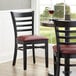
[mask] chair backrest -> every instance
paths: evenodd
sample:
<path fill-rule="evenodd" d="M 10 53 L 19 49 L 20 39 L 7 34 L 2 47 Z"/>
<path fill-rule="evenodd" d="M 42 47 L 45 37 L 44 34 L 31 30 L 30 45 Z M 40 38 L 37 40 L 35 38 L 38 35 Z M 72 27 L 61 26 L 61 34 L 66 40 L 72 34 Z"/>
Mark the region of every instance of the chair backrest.
<path fill-rule="evenodd" d="M 55 20 L 54 22 L 55 28 L 55 32 L 56 36 L 57 46 L 58 48 L 56 49 L 60 50 L 60 46 L 63 45 L 71 45 L 76 44 L 76 21 L 66 20 Z"/>
<path fill-rule="evenodd" d="M 34 11 L 30 12 L 11 12 L 12 19 L 14 27 L 15 37 L 20 36 L 18 35 L 28 34 L 26 35 L 30 34 L 33 35 L 34 33 Z M 30 33 L 29 34 L 29 32 L 30 32 Z"/>

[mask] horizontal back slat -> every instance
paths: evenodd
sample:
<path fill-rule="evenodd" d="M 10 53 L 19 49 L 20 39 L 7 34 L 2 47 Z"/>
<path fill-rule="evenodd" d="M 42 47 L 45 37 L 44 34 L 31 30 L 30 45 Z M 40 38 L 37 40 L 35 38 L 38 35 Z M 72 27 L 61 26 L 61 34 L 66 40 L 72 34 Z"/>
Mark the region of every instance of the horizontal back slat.
<path fill-rule="evenodd" d="M 28 22 L 33 20 L 31 19 L 27 20 L 16 20 L 16 22 Z"/>
<path fill-rule="evenodd" d="M 61 42 L 58 44 L 65 45 L 69 45 L 67 44 L 72 45 L 76 45 L 76 42 L 73 43 Z"/>
<path fill-rule="evenodd" d="M 16 25 L 16 27 L 27 27 L 32 25 L 30 24 L 26 24 L 28 25 Z"/>
<path fill-rule="evenodd" d="M 62 37 L 64 36 L 60 36 L 57 38 L 66 39 L 64 38 L 72 39 L 76 39 L 76 36 L 71 36 L 73 37 L 69 36 L 66 36 Z"/>
<path fill-rule="evenodd" d="M 17 12 L 14 12 L 13 16 L 14 15 L 16 17 L 28 17 L 32 16 L 33 12 L 19 12 L 21 13 Z M 25 15 L 25 13 L 26 13 L 26 14 Z"/>
<path fill-rule="evenodd" d="M 17 32 L 26 31 L 31 31 L 33 29 L 21 29 L 17 30 Z"/>
<path fill-rule="evenodd" d="M 76 27 L 76 21 L 71 21 L 70 23 L 70 20 L 65 20 L 67 21 L 62 20 L 58 20 L 60 21 L 56 20 L 54 21 L 56 26 L 63 27 Z"/>

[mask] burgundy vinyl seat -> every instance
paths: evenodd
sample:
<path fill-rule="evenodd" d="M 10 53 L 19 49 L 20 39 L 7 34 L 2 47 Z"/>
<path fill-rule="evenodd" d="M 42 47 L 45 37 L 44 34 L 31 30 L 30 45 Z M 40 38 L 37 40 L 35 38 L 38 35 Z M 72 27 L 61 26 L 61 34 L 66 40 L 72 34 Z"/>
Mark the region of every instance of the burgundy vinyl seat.
<path fill-rule="evenodd" d="M 30 11 L 32 12 L 11 12 L 11 15 L 13 23 L 14 28 L 15 42 L 14 54 L 13 61 L 13 67 L 16 63 L 17 53 L 18 50 L 22 50 L 23 52 L 23 64 L 24 66 L 23 67 L 25 71 L 27 68 L 27 49 L 32 49 L 33 55 L 33 62 L 35 65 L 35 52 L 36 48 L 40 48 L 44 49 L 45 53 L 45 64 L 47 69 L 48 67 L 48 38 L 42 37 L 43 36 L 34 35 L 34 29 L 38 29 L 33 27 L 35 26 L 34 23 L 34 11 Z M 39 45 L 37 47 L 37 44 L 41 44 Z M 43 44 L 45 45 L 40 45 Z"/>
<path fill-rule="evenodd" d="M 61 45 L 60 48 L 60 52 L 66 54 L 76 54 L 76 45 Z M 54 52 L 57 52 L 57 46 L 55 44 L 53 47 Z"/>
<path fill-rule="evenodd" d="M 26 35 L 24 36 L 25 35 L 17 37 L 17 40 L 22 41 L 30 41 L 41 40 L 45 40 L 43 39 L 47 40 L 47 38 L 41 36 L 31 35 Z"/>

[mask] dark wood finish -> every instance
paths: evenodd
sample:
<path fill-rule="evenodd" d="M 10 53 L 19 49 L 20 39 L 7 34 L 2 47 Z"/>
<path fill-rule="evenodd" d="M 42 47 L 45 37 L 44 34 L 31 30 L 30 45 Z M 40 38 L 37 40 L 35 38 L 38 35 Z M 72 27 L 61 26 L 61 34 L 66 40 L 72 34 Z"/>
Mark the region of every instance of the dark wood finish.
<path fill-rule="evenodd" d="M 45 63 L 47 68 L 48 66 L 48 39 L 44 37 L 34 35 L 34 11 L 30 12 L 11 12 L 11 15 L 13 23 L 14 28 L 15 40 L 14 56 L 13 61 L 13 66 L 16 64 L 17 50 L 23 50 L 23 60 L 24 70 L 28 69 L 27 68 L 27 49 L 32 49 L 33 53 L 33 63 L 35 63 L 35 48 L 41 48 L 45 49 Z M 37 45 L 35 44 L 42 44 L 43 42 L 44 45 L 35 46 Z M 19 46 L 20 43 L 22 46 Z M 24 33 L 26 34 L 23 34 Z"/>
<path fill-rule="evenodd" d="M 76 21 L 74 20 L 55 20 L 54 23 L 55 27 L 56 39 L 57 44 L 53 46 L 54 54 L 54 76 L 59 76 L 60 74 L 60 66 L 64 66 L 64 72 L 65 76 L 70 76 L 70 66 L 76 66 L 76 64 L 70 64 L 70 59 L 75 58 L 76 58 L 76 45 L 75 47 L 76 43 Z M 61 58 L 64 58 L 65 60 L 64 65 L 62 62 L 61 64 L 61 60 L 60 62 Z M 63 46 L 65 47 L 60 47 Z M 73 40 L 75 41 L 72 41 Z M 71 47 L 72 46 L 74 47 Z"/>

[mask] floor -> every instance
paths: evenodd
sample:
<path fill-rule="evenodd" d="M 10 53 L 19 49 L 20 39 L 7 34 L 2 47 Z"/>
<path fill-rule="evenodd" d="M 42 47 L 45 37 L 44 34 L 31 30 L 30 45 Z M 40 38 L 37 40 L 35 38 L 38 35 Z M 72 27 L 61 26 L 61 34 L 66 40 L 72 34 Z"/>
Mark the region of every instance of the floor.
<path fill-rule="evenodd" d="M 12 66 L 12 62 L 10 61 L 11 62 L 1 63 L 0 66 L 0 76 L 48 76 L 48 73 L 53 73 L 53 67 L 52 66 L 53 62 L 52 64 L 52 59 L 49 59 L 49 68 L 45 68 L 44 59 L 42 58 L 36 57 L 36 61 L 37 59 L 36 64 L 33 64 L 32 59 L 32 57 L 29 57 L 28 60 L 27 70 L 25 72 L 23 69 L 23 64 L 22 66 L 23 62 L 22 64 L 22 59 L 17 60 L 17 63 L 15 67 Z M 75 71 L 76 73 L 76 68 L 71 68 L 72 72 L 73 71 L 70 76 L 76 76 L 75 73 L 76 75 Z M 61 72 L 61 75 L 59 76 L 64 76 L 62 72 Z M 61 71 L 64 69 L 62 68 L 61 68 Z"/>

